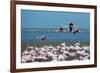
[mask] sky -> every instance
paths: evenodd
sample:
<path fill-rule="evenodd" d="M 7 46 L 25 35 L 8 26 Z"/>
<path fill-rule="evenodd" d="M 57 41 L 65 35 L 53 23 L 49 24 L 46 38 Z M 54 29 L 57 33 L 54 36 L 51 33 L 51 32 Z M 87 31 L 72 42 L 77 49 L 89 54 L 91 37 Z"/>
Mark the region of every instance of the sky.
<path fill-rule="evenodd" d="M 70 22 L 74 23 L 77 27 L 82 28 L 89 28 L 90 26 L 90 13 L 78 12 L 71 12 L 57 11 L 51 11 L 37 10 L 21 10 L 21 27 L 24 28 L 56 28 L 63 27 L 67 27 Z"/>

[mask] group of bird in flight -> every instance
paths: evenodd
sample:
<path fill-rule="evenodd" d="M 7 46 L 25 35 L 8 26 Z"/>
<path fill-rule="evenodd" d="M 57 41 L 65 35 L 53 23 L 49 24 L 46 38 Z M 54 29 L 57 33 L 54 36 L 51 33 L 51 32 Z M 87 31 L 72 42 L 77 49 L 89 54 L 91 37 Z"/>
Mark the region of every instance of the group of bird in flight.
<path fill-rule="evenodd" d="M 69 23 L 68 28 L 68 32 L 71 32 L 75 34 L 79 32 L 81 32 L 81 31 L 75 24 L 71 23 Z M 58 32 L 64 32 L 65 31 L 64 28 L 60 28 L 59 27 Z"/>
<path fill-rule="evenodd" d="M 79 32 L 81 32 L 81 31 L 76 25 L 71 22 L 70 24 L 69 22 L 68 28 L 68 32 L 75 34 Z M 65 32 L 65 29 L 61 27 L 57 29 L 56 32 Z M 42 36 L 39 38 L 43 41 L 48 39 L 48 37 L 46 36 Z"/>

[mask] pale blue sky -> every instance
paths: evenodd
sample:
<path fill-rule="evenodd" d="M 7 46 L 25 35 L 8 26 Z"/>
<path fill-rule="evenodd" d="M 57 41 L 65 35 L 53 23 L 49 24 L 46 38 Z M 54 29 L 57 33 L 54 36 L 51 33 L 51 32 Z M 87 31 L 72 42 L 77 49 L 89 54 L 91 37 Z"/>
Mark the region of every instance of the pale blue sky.
<path fill-rule="evenodd" d="M 26 27 L 31 28 L 56 28 L 68 26 L 69 22 L 72 22 L 77 26 L 81 28 L 90 28 L 90 13 L 75 12 L 66 12 L 58 11 L 60 12 L 56 11 L 50 11 L 36 10 L 21 10 L 21 24 L 22 28 L 28 28 Z"/>

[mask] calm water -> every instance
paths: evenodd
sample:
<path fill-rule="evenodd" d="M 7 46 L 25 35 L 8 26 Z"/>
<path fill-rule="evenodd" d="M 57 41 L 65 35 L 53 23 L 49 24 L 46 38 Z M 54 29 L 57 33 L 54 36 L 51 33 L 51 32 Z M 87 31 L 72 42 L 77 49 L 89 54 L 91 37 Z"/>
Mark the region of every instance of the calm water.
<path fill-rule="evenodd" d="M 50 43 L 50 41 L 54 42 L 52 41 L 56 42 L 55 41 L 59 42 L 68 41 L 82 41 L 80 42 L 85 41 L 90 41 L 90 33 L 88 32 L 82 32 L 74 34 L 69 32 L 52 32 L 48 31 L 44 30 L 46 31 L 40 30 L 36 31 L 38 30 L 34 31 L 28 31 L 30 30 L 28 29 L 29 30 L 25 29 L 23 30 L 22 30 L 21 34 L 21 38 L 22 42 L 31 43 L 33 43 L 38 42 L 38 43 L 42 41 L 43 40 L 38 39 L 42 36 L 47 36 L 48 38 L 47 42 L 48 40 Z"/>

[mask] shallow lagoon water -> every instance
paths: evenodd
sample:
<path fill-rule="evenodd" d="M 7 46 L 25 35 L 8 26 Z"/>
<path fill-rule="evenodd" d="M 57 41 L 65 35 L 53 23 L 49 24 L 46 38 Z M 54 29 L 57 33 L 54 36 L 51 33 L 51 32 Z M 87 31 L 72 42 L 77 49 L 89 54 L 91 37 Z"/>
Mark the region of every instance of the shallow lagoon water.
<path fill-rule="evenodd" d="M 29 42 L 27 43 L 35 42 L 40 40 L 39 37 L 44 36 L 46 36 L 48 39 L 48 41 L 59 41 L 57 42 L 62 41 L 89 41 L 90 39 L 90 33 L 88 32 L 82 32 L 74 34 L 70 32 L 55 32 L 45 31 L 41 31 L 37 30 L 39 31 L 22 31 L 21 33 L 21 37 L 22 41 Z"/>
<path fill-rule="evenodd" d="M 45 30 L 46 31 L 39 29 L 41 30 L 37 29 L 36 31 L 29 31 L 29 29 L 24 29 L 23 31 L 22 29 L 21 35 L 21 39 L 22 47 L 21 45 L 22 49 L 24 48 L 29 44 L 33 46 L 39 46 L 50 45 L 54 45 L 52 46 L 58 45 L 63 42 L 64 42 L 68 45 L 71 45 L 77 43 L 75 42 L 80 42 L 82 44 L 89 45 L 90 37 L 90 33 L 88 32 L 82 32 L 74 34 L 71 32 L 53 32 Z M 42 36 L 46 36 L 48 39 L 44 41 L 43 41 L 39 38 Z"/>

